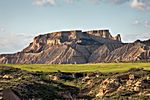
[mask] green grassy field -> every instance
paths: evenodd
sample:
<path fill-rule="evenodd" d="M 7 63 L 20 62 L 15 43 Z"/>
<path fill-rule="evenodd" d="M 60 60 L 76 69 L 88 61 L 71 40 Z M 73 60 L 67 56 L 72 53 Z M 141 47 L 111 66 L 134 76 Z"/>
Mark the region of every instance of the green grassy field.
<path fill-rule="evenodd" d="M 58 72 L 58 70 L 62 71 L 63 72 L 91 72 L 95 71 L 106 72 L 120 72 L 125 71 L 131 68 L 143 68 L 147 70 L 150 70 L 150 63 L 102 63 L 98 64 L 0 64 L 0 66 L 11 66 L 15 68 L 19 68 L 23 70 L 31 71 L 35 71 L 50 72 Z"/>

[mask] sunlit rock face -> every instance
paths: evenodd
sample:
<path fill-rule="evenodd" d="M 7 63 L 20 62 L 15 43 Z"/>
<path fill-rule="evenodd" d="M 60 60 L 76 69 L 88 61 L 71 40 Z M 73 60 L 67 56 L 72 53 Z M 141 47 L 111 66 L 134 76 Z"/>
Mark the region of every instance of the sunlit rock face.
<path fill-rule="evenodd" d="M 110 34 L 109 30 L 93 30 L 91 31 L 87 31 L 87 33 L 92 35 L 104 38 L 112 40 L 121 41 L 121 37 L 120 34 L 116 34 L 118 35 L 114 37 Z"/>
<path fill-rule="evenodd" d="M 66 64 L 66 63 L 70 64 L 85 63 L 94 63 L 107 62 L 134 61 L 149 61 L 150 57 L 150 52 L 149 54 L 150 49 L 149 40 L 147 41 L 140 41 L 140 40 L 133 43 L 122 43 L 120 34 L 117 35 L 113 37 L 110 33 L 109 30 L 94 30 L 88 31 L 76 30 L 72 30 L 70 31 L 65 31 L 48 33 L 43 35 L 40 35 L 34 38 L 33 42 L 29 44 L 29 46 L 24 49 L 20 52 L 13 54 L 4 54 L 0 55 L 0 63 L 8 63 L 29 64 L 39 63 L 43 64 L 45 63 L 48 64 Z"/>

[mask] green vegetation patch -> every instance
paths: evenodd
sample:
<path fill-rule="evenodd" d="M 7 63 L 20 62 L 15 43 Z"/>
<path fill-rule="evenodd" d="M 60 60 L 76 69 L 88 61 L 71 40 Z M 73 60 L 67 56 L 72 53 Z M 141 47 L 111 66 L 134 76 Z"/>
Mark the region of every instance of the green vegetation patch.
<path fill-rule="evenodd" d="M 50 72 L 59 72 L 57 71 L 66 72 L 92 72 L 96 71 L 105 72 L 121 72 L 129 70 L 131 68 L 144 68 L 146 70 L 150 70 L 150 63 L 101 63 L 97 64 L 0 64 L 0 66 L 10 66 L 15 68 L 19 68 L 23 70 L 31 71 L 36 72 L 34 71 Z"/>

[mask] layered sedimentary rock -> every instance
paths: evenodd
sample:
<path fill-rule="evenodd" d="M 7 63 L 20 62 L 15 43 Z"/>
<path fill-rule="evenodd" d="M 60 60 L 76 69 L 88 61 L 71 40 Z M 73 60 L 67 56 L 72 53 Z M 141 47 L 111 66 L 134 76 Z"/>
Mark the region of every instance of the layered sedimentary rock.
<path fill-rule="evenodd" d="M 49 33 L 35 37 L 32 43 L 27 47 L 20 52 L 13 54 L 1 54 L 0 57 L 0 63 L 8 63 L 29 64 L 39 63 L 44 64 L 42 63 L 51 64 L 60 64 L 65 63 L 63 64 L 69 63 L 73 64 L 80 63 L 94 63 L 107 62 L 134 61 L 149 61 L 150 59 L 150 41 L 141 41 L 139 40 L 133 43 L 122 43 L 120 34 L 114 37 L 110 34 L 109 30 L 98 30 L 86 31 L 84 32 L 80 30 L 74 30 L 72 31 L 66 31 Z"/>
<path fill-rule="evenodd" d="M 150 47 L 142 43 L 138 42 L 134 42 L 134 43 L 127 44 L 111 52 L 109 56 L 106 56 L 108 57 L 104 60 L 107 62 L 111 62 L 114 61 L 118 62 L 122 61 L 122 62 L 137 61 L 150 61 L 150 56 L 148 52 L 150 49 Z"/>

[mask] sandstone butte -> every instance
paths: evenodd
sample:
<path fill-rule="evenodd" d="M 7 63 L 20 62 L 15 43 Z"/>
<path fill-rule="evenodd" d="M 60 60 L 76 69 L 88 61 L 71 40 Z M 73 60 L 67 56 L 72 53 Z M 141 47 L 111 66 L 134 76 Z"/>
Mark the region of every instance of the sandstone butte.
<path fill-rule="evenodd" d="M 133 62 L 137 61 L 144 62 L 149 62 L 150 60 L 150 40 L 142 41 L 138 40 L 132 43 L 122 43 L 121 38 L 120 34 L 119 34 L 114 37 L 110 34 L 109 30 L 95 30 L 87 31 L 83 32 L 82 30 L 73 30 L 71 31 L 65 31 L 48 33 L 43 35 L 40 35 L 34 38 L 33 42 L 29 44 L 29 46 L 25 48 L 20 52 L 19 52 L 12 54 L 1 54 L 0 57 L 0 64 L 80 64 L 87 63 L 116 62 Z"/>

